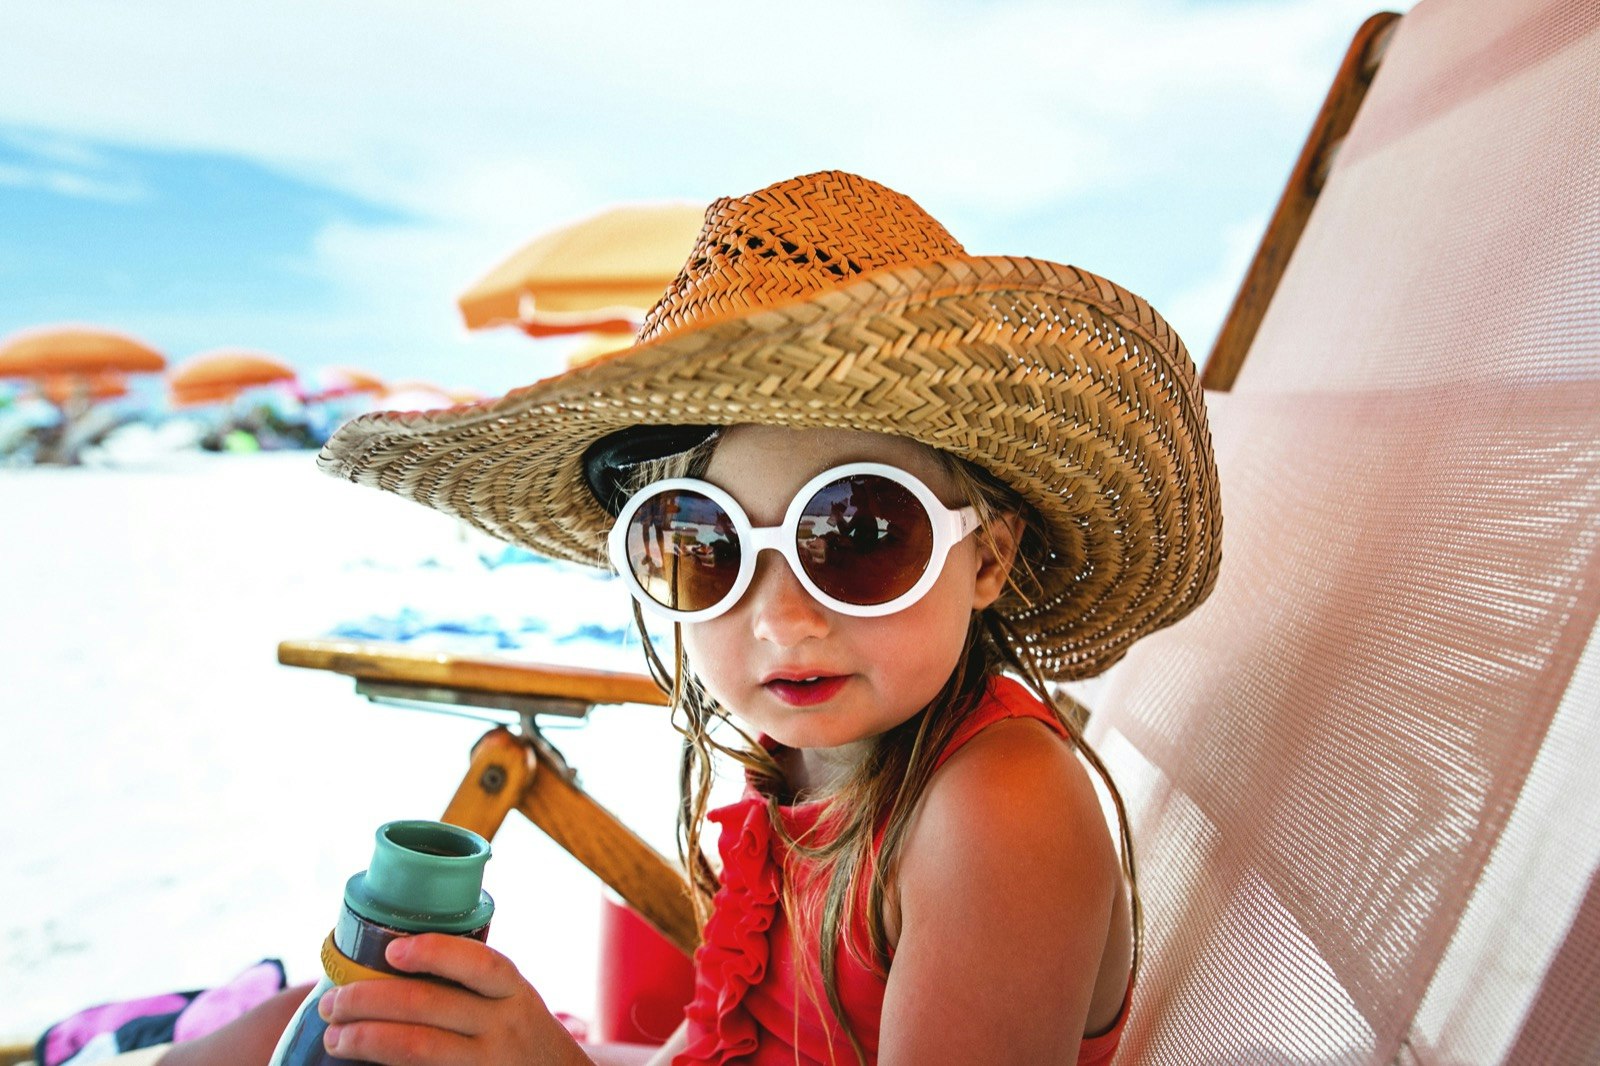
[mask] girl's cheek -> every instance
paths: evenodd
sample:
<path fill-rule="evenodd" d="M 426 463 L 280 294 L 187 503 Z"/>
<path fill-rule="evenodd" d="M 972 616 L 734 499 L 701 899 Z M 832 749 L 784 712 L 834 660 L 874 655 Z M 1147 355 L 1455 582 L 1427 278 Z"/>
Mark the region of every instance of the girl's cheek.
<path fill-rule="evenodd" d="M 704 622 L 683 625 L 683 643 L 686 669 L 700 679 L 712 696 L 720 699 L 723 693 L 719 692 L 721 667 L 728 657 L 728 652 L 717 638 L 715 622 Z"/>

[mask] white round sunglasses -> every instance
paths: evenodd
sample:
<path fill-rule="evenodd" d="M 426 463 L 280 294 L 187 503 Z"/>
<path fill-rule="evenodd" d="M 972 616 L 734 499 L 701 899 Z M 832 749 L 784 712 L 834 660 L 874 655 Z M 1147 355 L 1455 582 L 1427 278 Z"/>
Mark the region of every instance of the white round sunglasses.
<path fill-rule="evenodd" d="M 853 617 L 879 617 L 905 609 L 921 599 L 936 582 L 951 549 L 980 525 L 975 507 L 947 508 L 924 482 L 902 469 L 881 463 L 857 462 L 829 468 L 807 482 L 792 499 L 779 526 L 756 528 L 736 500 L 720 487 L 694 478 L 672 478 L 651 483 L 630 497 L 619 513 L 608 538 L 609 558 L 631 593 L 647 611 L 677 622 L 699 622 L 715 618 L 733 607 L 750 587 L 759 551 L 777 550 L 808 593 L 827 608 Z"/>

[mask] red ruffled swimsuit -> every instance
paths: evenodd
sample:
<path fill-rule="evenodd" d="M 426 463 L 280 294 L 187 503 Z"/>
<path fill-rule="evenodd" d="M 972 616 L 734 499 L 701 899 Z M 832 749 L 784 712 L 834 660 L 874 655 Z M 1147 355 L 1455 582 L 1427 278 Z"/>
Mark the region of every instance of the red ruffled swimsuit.
<path fill-rule="evenodd" d="M 748 785 L 742 800 L 709 813 L 721 827 L 722 886 L 717 892 L 703 942 L 695 956 L 696 995 L 687 1009 L 687 1049 L 673 1059 L 673 1066 L 738 1063 L 753 1066 L 819 1066 L 855 1063 L 855 1054 L 827 1003 L 815 941 L 796 942 L 780 905 L 783 846 L 769 819 L 765 798 Z M 839 997 L 850 1025 L 865 1049 L 869 1063 L 875 1063 L 886 981 L 852 951 L 840 950 L 837 959 Z M 1066 736 L 1056 716 L 1016 680 L 996 676 L 985 697 L 940 755 L 939 766 L 985 727 L 1007 718 L 1036 718 Z M 1132 982 L 1112 1029 L 1081 1042 L 1078 1066 L 1096 1066 L 1111 1061 L 1130 1010 Z M 778 808 L 788 833 L 797 837 L 815 824 L 825 804 L 814 802 Z M 857 943 L 866 944 L 865 927 L 856 929 Z M 811 972 L 809 980 L 800 979 L 802 965 Z"/>

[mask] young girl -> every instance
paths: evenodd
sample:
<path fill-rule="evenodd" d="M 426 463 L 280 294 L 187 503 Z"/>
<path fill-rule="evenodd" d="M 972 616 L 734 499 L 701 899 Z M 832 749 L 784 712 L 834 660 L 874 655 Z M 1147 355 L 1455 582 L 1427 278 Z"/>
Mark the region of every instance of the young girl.
<path fill-rule="evenodd" d="M 658 1051 L 579 1047 L 505 957 L 477 941 L 427 935 L 396 942 L 388 957 L 398 969 L 445 978 L 461 987 L 405 979 L 350 983 L 325 997 L 329 1047 L 340 1057 L 384 1063 L 1097 1063 L 1109 1060 L 1135 1001 L 1139 920 L 1132 851 L 1124 822 L 1120 858 L 1088 770 L 1099 773 L 1123 818 L 1114 784 L 1080 735 L 1082 715 L 1058 711 L 1046 683 L 1094 675 L 1120 657 L 1136 637 L 1180 619 L 1210 592 L 1219 558 L 1218 492 L 1200 393 L 1183 345 L 1147 304 L 1101 277 L 1048 262 L 970 256 L 913 201 L 853 174 L 811 174 L 713 205 L 691 259 L 627 351 L 472 408 L 367 416 L 342 428 L 322 453 L 325 470 L 410 497 L 548 555 L 616 568 L 641 611 L 672 621 L 671 652 L 648 655 L 686 739 L 680 828 L 686 869 L 715 896 L 695 959 L 697 990 L 683 1027 Z M 748 786 L 740 803 L 707 812 L 712 757 L 720 753 L 744 764 Z M 720 874 L 699 846 L 706 819 L 719 825 Z"/>

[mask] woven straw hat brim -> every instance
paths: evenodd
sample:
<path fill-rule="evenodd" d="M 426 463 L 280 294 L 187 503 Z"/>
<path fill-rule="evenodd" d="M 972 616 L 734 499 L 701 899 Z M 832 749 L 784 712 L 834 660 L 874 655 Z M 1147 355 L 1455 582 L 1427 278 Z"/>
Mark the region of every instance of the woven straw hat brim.
<path fill-rule="evenodd" d="M 1027 258 L 963 256 L 876 271 L 809 298 L 704 321 L 479 405 L 428 412 L 367 414 L 342 427 L 324 447 L 318 465 L 331 474 L 398 494 L 462 518 L 490 534 L 549 556 L 607 568 L 604 544 L 612 520 L 586 486 L 581 457 L 598 438 L 630 426 L 756 423 L 800 428 L 845 428 L 906 436 L 972 461 L 1005 480 L 1037 509 L 1046 526 L 1054 555 L 1030 604 L 1010 593 L 996 605 L 1019 631 L 1047 676 L 1062 680 L 1094 675 L 1116 661 L 1136 638 L 1178 620 L 1209 594 L 1219 564 L 1221 518 L 1209 434 L 1192 362 L 1167 323 L 1141 299 L 1102 277 L 1075 268 Z"/>

